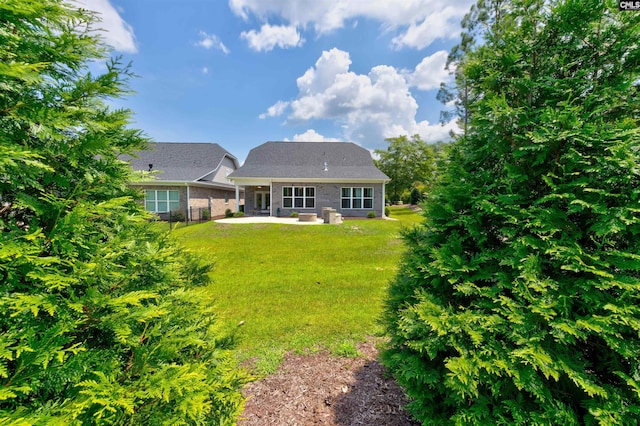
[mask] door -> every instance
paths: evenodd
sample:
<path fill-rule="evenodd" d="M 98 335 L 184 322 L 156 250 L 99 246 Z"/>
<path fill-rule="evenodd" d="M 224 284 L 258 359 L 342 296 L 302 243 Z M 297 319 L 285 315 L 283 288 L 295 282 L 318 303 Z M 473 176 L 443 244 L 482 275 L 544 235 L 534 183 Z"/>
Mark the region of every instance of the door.
<path fill-rule="evenodd" d="M 270 208 L 270 193 L 268 192 L 260 191 L 255 193 L 255 206 L 256 210 L 269 210 Z"/>

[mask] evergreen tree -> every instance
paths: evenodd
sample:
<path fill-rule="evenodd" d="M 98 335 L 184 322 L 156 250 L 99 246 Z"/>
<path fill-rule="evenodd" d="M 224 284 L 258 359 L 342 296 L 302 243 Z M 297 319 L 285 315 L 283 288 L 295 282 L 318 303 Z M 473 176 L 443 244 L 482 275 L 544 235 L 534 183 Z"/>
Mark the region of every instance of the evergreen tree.
<path fill-rule="evenodd" d="M 390 181 L 385 187 L 391 201 L 401 200 L 403 192 L 409 192 L 415 182 L 420 182 L 426 186 L 430 186 L 435 174 L 435 161 L 437 153 L 443 150 L 442 144 L 426 144 L 419 135 L 415 135 L 410 138 L 403 136 L 385 139 L 389 144 L 386 150 L 376 149 L 375 153 L 380 157 L 375 162 L 377 167 L 389 177 Z"/>
<path fill-rule="evenodd" d="M 466 84 L 469 126 L 449 155 L 445 171 L 425 206 L 425 224 L 404 234 L 409 248 L 389 293 L 384 321 L 392 339 L 383 358 L 413 400 L 409 408 L 423 424 L 571 424 L 632 425 L 640 423 L 640 137 L 639 130 L 640 14 L 618 10 L 617 2 L 600 0 L 513 0 L 501 2 L 499 18 L 492 20 L 481 34 L 482 44 L 466 50 L 456 65 Z"/>
<path fill-rule="evenodd" d="M 239 389 L 244 378 L 234 368 L 227 348 L 232 336 L 220 329 L 211 306 L 211 295 L 205 290 L 210 267 L 184 252 L 166 236 L 153 231 L 143 207 L 134 199 L 139 196 L 126 186 L 131 178 L 129 168 L 117 156 L 144 148 L 146 140 L 140 131 L 128 128 L 130 111 L 109 109 L 105 101 L 126 94 L 130 68 L 112 59 L 103 75 L 91 75 L 87 65 L 107 59 L 109 51 L 91 29 L 99 17 L 61 0 L 1 0 L 0 13 L 0 424 L 232 424 L 243 402 Z"/>

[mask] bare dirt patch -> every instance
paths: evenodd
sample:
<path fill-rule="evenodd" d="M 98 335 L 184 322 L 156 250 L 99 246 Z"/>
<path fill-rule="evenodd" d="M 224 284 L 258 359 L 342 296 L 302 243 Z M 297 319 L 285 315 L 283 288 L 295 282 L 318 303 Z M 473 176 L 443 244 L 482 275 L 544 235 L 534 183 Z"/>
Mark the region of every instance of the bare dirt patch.
<path fill-rule="evenodd" d="M 282 425 L 334 425 L 338 426 L 365 425 L 406 426 L 419 424 L 410 418 L 403 408 L 406 403 L 406 399 L 401 389 L 377 360 L 378 352 L 374 342 L 370 341 L 357 346 L 361 356 L 356 358 L 345 358 L 323 353 L 304 355 L 288 354 L 276 374 L 250 384 L 244 392 L 248 399 L 242 419 L 238 424 L 243 426 Z"/>

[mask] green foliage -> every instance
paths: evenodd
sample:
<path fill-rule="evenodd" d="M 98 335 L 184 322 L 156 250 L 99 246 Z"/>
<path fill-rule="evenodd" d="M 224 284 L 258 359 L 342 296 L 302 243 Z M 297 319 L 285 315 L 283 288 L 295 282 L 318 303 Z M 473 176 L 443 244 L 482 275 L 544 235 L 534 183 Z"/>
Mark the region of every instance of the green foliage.
<path fill-rule="evenodd" d="M 384 211 L 385 217 L 389 217 L 390 215 L 390 208 L 387 206 L 386 205 Z"/>
<path fill-rule="evenodd" d="M 414 186 L 411 191 L 410 196 L 409 203 L 412 205 L 416 205 L 420 203 L 422 201 L 423 195 L 421 191 L 418 187 Z"/>
<path fill-rule="evenodd" d="M 376 216 L 376 215 L 375 211 L 369 211 L 367 214 L 367 218 L 375 218 Z"/>
<path fill-rule="evenodd" d="M 169 217 L 171 222 L 184 222 L 185 220 L 185 214 L 181 211 L 171 211 Z"/>
<path fill-rule="evenodd" d="M 225 217 L 228 218 L 234 217 L 234 213 L 231 209 L 227 208 L 225 211 Z"/>
<path fill-rule="evenodd" d="M 245 215 L 245 213 L 240 211 L 241 212 L 235 212 L 233 215 L 233 217 L 244 217 Z"/>
<path fill-rule="evenodd" d="M 361 355 L 353 341 L 342 341 L 337 344 L 333 347 L 331 352 L 335 355 L 340 357 L 349 358 L 356 358 Z"/>
<path fill-rule="evenodd" d="M 384 322 L 392 338 L 384 360 L 413 399 L 411 410 L 423 424 L 564 424 L 635 425 L 640 419 L 640 238 L 640 173 L 639 126 L 640 14 L 617 11 L 617 2 L 592 0 L 538 1 L 512 1 L 478 2 L 474 29 L 482 28 L 483 46 L 465 49 L 457 64 L 469 127 L 449 154 L 445 172 L 426 201 L 424 225 L 404 232 L 409 249 L 389 292 Z"/>
<path fill-rule="evenodd" d="M 379 157 L 375 162 L 376 166 L 388 176 L 391 180 L 386 186 L 387 195 L 392 202 L 401 200 L 403 192 L 409 192 L 415 182 L 423 182 L 427 188 L 431 186 L 437 173 L 436 168 L 436 160 L 444 151 L 445 144 L 441 143 L 435 144 L 428 144 L 421 139 L 419 135 L 415 135 L 410 138 L 403 136 L 385 139 L 390 144 L 386 150 L 378 149 L 374 151 Z"/>
<path fill-rule="evenodd" d="M 103 59 L 106 50 L 87 29 L 96 19 L 85 11 L 54 0 L 9 0 L 0 3 L 0 237 L 0 424 L 228 424 L 234 421 L 243 401 L 238 390 L 243 381 L 227 355 L 233 334 L 220 329 L 211 306 L 211 296 L 204 291 L 211 267 L 186 254 L 167 237 L 153 231 L 143 207 L 135 200 L 139 195 L 129 188 L 130 169 L 117 156 L 143 148 L 146 141 L 139 131 L 128 128 L 130 112 L 109 109 L 103 100 L 124 95 L 130 70 L 115 60 L 108 63 L 106 74 L 95 76 L 87 71 L 88 62 Z"/>
<path fill-rule="evenodd" d="M 290 214 L 290 217 L 295 218 L 297 218 L 299 215 L 299 213 L 294 211 L 295 212 L 291 212 Z"/>
<path fill-rule="evenodd" d="M 209 220 L 211 219 L 210 210 L 208 209 L 203 209 L 201 212 L 201 219 L 204 220 Z"/>

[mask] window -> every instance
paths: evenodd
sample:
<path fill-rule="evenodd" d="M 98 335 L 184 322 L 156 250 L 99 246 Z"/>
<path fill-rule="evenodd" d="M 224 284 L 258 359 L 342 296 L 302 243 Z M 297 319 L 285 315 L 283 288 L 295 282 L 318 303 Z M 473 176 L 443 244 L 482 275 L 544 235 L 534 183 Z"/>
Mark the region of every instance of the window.
<path fill-rule="evenodd" d="M 344 209 L 369 209 L 373 208 L 373 188 L 369 187 L 343 187 L 341 190 L 341 207 Z"/>
<path fill-rule="evenodd" d="M 164 213 L 177 210 L 180 208 L 179 201 L 179 191 L 175 190 L 145 190 L 145 208 L 149 211 L 159 213 Z"/>
<path fill-rule="evenodd" d="M 283 197 L 283 208 L 315 208 L 315 187 L 283 187 L 282 191 Z"/>

